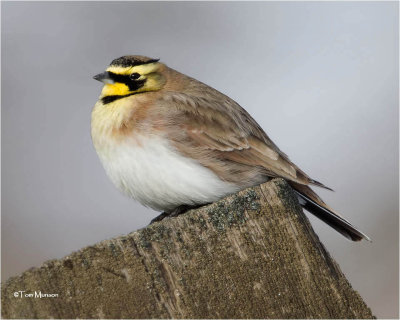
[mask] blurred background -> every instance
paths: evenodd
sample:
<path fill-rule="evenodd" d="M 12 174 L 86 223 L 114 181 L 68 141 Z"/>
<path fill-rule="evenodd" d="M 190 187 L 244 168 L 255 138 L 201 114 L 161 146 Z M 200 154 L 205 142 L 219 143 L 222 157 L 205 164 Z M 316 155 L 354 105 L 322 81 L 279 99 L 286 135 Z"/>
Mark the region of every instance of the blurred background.
<path fill-rule="evenodd" d="M 333 188 L 336 192 L 317 190 L 328 203 L 371 237 L 373 242 L 352 243 L 308 214 L 320 238 L 355 288 L 379 318 L 398 318 L 399 202 L 398 169 L 399 28 L 399 4 L 394 2 L 180 2 L 2 2 L 1 40 L 2 138 L 2 180 L 1 267 L 2 281 L 48 259 L 60 258 L 82 247 L 144 227 L 158 214 L 121 195 L 108 179 L 92 146 L 90 135 L 90 113 L 102 87 L 92 76 L 102 71 L 114 58 L 128 54 L 142 54 L 157 58 L 174 68 L 210 85 L 233 98 L 251 113 L 274 141 L 293 161 L 314 178 Z"/>

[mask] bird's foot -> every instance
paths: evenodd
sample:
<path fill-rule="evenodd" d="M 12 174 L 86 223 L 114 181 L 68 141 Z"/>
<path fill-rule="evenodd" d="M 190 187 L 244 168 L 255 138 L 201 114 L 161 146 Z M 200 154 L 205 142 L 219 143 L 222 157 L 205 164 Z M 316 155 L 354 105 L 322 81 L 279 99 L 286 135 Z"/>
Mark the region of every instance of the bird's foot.
<path fill-rule="evenodd" d="M 174 217 L 184 213 L 192 209 L 198 208 L 204 205 L 192 206 L 186 205 L 182 205 L 169 212 L 163 212 L 159 215 L 153 219 L 151 220 L 150 225 L 154 223 L 154 222 L 158 222 L 162 220 L 167 217 Z"/>
<path fill-rule="evenodd" d="M 151 220 L 150 225 L 156 222 L 158 222 L 164 219 L 164 218 L 169 216 L 170 215 L 166 212 L 162 212 L 162 213 Z"/>

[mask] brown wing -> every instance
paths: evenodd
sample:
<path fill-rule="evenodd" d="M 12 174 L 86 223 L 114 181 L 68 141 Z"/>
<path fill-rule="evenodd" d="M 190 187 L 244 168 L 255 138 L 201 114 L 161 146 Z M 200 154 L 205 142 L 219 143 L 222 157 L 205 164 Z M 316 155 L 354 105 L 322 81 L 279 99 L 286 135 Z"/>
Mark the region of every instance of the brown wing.
<path fill-rule="evenodd" d="M 198 161 L 215 172 L 222 179 L 236 183 L 241 182 L 245 185 L 254 185 L 270 177 L 280 177 L 303 185 L 312 184 L 326 187 L 311 179 L 301 170 L 274 144 L 251 116 L 233 100 L 214 90 L 204 85 L 204 90 L 191 94 L 174 93 L 164 94 L 163 100 L 159 104 L 159 109 L 163 114 L 161 118 L 164 119 L 162 125 L 170 140 L 181 153 Z"/>
<path fill-rule="evenodd" d="M 264 182 L 270 177 L 281 177 L 286 179 L 294 189 L 302 206 L 347 237 L 356 241 L 369 238 L 326 205 L 323 201 L 307 184 L 312 184 L 327 188 L 320 183 L 310 178 L 294 164 L 288 158 L 269 138 L 251 116 L 234 101 L 215 90 L 195 80 L 185 78 L 186 83 L 182 85 L 178 78 L 182 76 L 175 73 L 175 80 L 179 90 L 173 87 L 161 93 L 156 103 L 150 103 L 151 107 L 145 106 L 146 121 L 142 121 L 142 129 L 150 129 L 149 133 L 159 130 L 159 134 L 166 136 L 180 153 L 196 160 L 213 171 L 223 180 L 245 187 L 254 185 Z M 193 82 L 194 86 L 186 85 L 188 81 Z"/>

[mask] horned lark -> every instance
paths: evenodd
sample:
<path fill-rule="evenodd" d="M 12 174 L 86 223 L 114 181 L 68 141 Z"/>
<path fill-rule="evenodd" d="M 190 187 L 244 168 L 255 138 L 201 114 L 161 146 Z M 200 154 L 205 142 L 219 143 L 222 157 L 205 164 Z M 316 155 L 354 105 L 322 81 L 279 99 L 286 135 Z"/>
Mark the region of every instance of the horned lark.
<path fill-rule="evenodd" d="M 158 60 L 142 56 L 124 56 L 112 61 L 104 73 L 98 74 L 93 78 L 104 83 L 100 96 L 92 112 L 91 129 L 93 143 L 100 159 L 109 177 L 121 191 L 146 206 L 169 214 L 178 212 L 179 208 L 195 206 L 213 202 L 227 195 L 248 187 L 260 184 L 271 178 L 278 177 L 285 178 L 295 191 L 302 206 L 351 240 L 356 241 L 369 238 L 328 207 L 308 185 L 312 185 L 329 189 L 321 183 L 312 179 L 292 162 L 271 140 L 253 118 L 237 103 L 218 91 L 196 80 L 169 68 Z"/>

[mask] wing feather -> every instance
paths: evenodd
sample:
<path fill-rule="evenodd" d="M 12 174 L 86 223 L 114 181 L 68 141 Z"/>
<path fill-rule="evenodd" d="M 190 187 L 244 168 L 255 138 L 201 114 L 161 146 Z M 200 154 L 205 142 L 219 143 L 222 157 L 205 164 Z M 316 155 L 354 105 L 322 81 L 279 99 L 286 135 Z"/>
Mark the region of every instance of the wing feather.
<path fill-rule="evenodd" d="M 319 184 L 308 176 L 294 164 L 288 158 L 271 140 L 252 117 L 234 101 L 218 92 L 211 91 L 208 89 L 196 94 L 186 94 L 173 92 L 169 94 L 165 94 L 159 106 L 163 111 L 164 129 L 169 139 L 180 152 L 199 161 L 219 174 L 224 180 L 229 180 L 228 176 L 233 174 L 229 167 L 229 162 L 244 166 L 248 169 L 253 167 L 257 167 L 255 174 L 263 173 L 267 177 L 281 177 L 302 184 Z M 221 173 L 221 161 L 231 161 L 226 163 L 226 174 Z M 232 179 L 236 181 L 240 180 L 239 176 Z M 242 170 L 237 170 L 239 174 L 243 174 Z M 217 166 L 220 170 L 213 170 Z"/>

